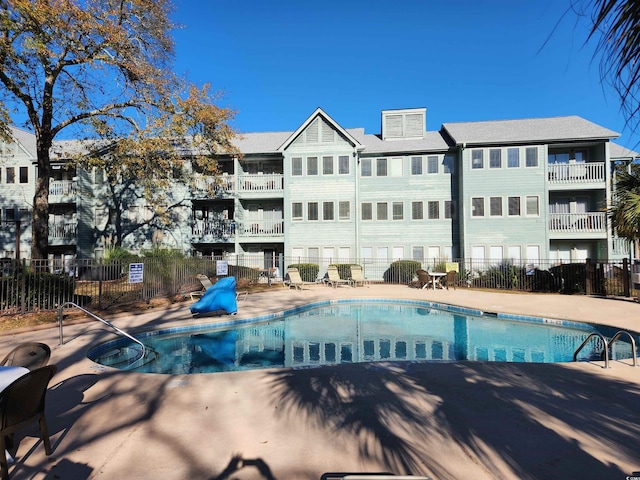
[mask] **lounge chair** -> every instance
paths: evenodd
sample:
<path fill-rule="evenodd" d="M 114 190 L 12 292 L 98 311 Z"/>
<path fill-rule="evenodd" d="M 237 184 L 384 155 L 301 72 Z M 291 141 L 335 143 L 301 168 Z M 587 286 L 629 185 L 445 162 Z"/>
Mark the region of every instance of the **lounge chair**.
<path fill-rule="evenodd" d="M 0 363 L 0 366 L 20 366 L 32 370 L 45 366 L 50 359 L 51 351 L 49 346 L 43 343 L 31 342 L 27 342 L 19 345 L 9 352 Z"/>
<path fill-rule="evenodd" d="M 429 288 L 433 287 L 433 281 L 430 275 L 426 270 L 420 269 L 416 271 L 416 273 L 418 277 L 418 286 L 422 289 Z"/>
<path fill-rule="evenodd" d="M 352 282 L 349 280 L 340 278 L 339 271 L 335 265 L 329 265 L 327 269 L 328 278 L 327 281 L 328 284 L 336 289 L 339 285 L 348 285 Z"/>
<path fill-rule="evenodd" d="M 194 315 L 211 313 L 223 310 L 228 314 L 233 314 L 237 313 L 237 303 L 236 280 L 232 275 L 231 277 L 224 277 L 206 290 L 201 296 L 198 302 L 190 306 L 190 310 Z"/>
<path fill-rule="evenodd" d="M 368 286 L 369 282 L 364 276 L 362 268 L 360 265 L 351 265 L 350 269 L 351 271 L 351 283 L 355 288 L 359 285 L 364 286 Z"/>
<path fill-rule="evenodd" d="M 215 285 L 211 281 L 207 276 L 202 274 L 195 275 L 203 286 L 202 290 L 197 291 L 193 292 L 190 292 L 191 301 L 195 301 L 197 299 L 194 297 L 202 297 L 206 291 Z M 241 299 L 246 300 L 248 294 L 247 290 L 242 292 L 236 292 L 236 301 Z"/>
<path fill-rule="evenodd" d="M 291 288 L 292 287 L 301 290 L 304 285 L 314 285 L 314 282 L 303 281 L 299 272 L 297 268 L 291 267 L 287 269 L 287 278 L 283 282 L 283 286 Z"/>

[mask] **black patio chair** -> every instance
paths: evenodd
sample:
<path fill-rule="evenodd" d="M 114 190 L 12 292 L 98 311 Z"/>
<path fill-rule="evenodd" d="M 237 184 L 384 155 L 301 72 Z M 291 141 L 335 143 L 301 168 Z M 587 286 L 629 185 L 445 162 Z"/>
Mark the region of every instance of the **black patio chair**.
<path fill-rule="evenodd" d="M 8 353 L 0 363 L 0 366 L 21 366 L 33 370 L 46 365 L 50 359 L 51 351 L 50 347 L 44 343 L 32 342 L 28 342 L 17 345 L 12 351 Z"/>

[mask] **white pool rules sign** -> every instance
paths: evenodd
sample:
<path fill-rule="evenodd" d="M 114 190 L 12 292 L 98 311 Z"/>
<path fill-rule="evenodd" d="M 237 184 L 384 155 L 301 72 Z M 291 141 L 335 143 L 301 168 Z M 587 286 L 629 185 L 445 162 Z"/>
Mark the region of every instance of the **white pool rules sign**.
<path fill-rule="evenodd" d="M 129 265 L 129 284 L 138 283 L 142 283 L 143 281 L 144 263 L 133 263 Z"/>

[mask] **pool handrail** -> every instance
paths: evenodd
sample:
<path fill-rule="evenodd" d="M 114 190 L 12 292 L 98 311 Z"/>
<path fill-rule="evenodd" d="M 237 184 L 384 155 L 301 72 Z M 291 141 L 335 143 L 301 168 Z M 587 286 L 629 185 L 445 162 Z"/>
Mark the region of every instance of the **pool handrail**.
<path fill-rule="evenodd" d="M 617 341 L 619 337 L 623 335 L 627 335 L 630 341 L 631 347 L 632 348 L 633 366 L 635 367 L 637 366 L 636 345 L 635 339 L 633 337 L 628 331 L 620 330 L 612 337 L 608 344 L 610 347 L 616 341 Z"/>
<path fill-rule="evenodd" d="M 67 302 L 58 307 L 59 335 L 59 345 L 63 345 L 63 311 L 65 307 L 71 306 L 79 309 L 91 317 L 110 327 L 119 334 L 133 341 L 141 346 L 141 355 L 130 363 L 134 363 L 144 357 L 146 348 L 142 342 L 126 332 L 112 324 L 112 323 L 102 318 L 73 302 Z"/>
<path fill-rule="evenodd" d="M 604 349 L 605 365 L 603 368 L 609 368 L 609 361 L 608 348 L 609 344 L 606 339 L 602 334 L 597 332 L 594 332 L 589 334 L 579 347 L 575 350 L 573 357 L 573 362 L 577 361 L 577 355 L 582 349 L 589 341 L 593 337 L 598 337 L 602 341 L 604 345 Z"/>

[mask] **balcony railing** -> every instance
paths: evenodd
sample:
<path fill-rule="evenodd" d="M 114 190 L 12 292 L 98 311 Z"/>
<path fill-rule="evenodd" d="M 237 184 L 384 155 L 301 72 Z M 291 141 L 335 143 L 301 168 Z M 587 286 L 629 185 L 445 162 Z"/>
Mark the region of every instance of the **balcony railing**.
<path fill-rule="evenodd" d="M 549 214 L 549 228 L 551 232 L 578 233 L 599 233 L 606 232 L 606 213 L 602 212 L 590 212 L 586 213 L 570 213 L 568 214 L 554 213 Z"/>
<path fill-rule="evenodd" d="M 73 180 L 50 180 L 49 189 L 49 194 L 52 196 L 75 196 L 76 194 L 77 182 Z"/>
<path fill-rule="evenodd" d="M 214 191 L 218 194 L 221 194 L 227 192 L 232 192 L 234 189 L 234 177 L 226 175 L 215 176 L 207 176 L 199 174 L 195 174 L 193 178 L 194 182 L 194 189 L 201 192 Z"/>
<path fill-rule="evenodd" d="M 594 162 L 592 163 L 553 164 L 548 164 L 548 176 L 550 184 L 579 184 L 600 183 L 605 182 L 605 162 Z"/>
<path fill-rule="evenodd" d="M 282 236 L 284 230 L 283 228 L 283 220 L 257 220 L 253 221 L 248 221 L 244 224 L 239 226 L 239 235 L 246 237 L 263 237 L 268 236 L 273 237 L 278 236 Z"/>
<path fill-rule="evenodd" d="M 235 235 L 236 229 L 236 223 L 232 220 L 216 220 L 212 221 L 200 220 L 196 220 L 192 227 L 192 235 L 201 239 L 208 236 L 218 239 L 226 239 Z"/>
<path fill-rule="evenodd" d="M 77 233 L 77 222 L 67 222 L 63 223 L 49 223 L 49 239 L 68 240 L 75 240 Z"/>
<path fill-rule="evenodd" d="M 273 192 L 283 191 L 284 183 L 284 174 L 243 174 L 238 177 L 238 192 L 256 192 L 275 191 Z"/>

